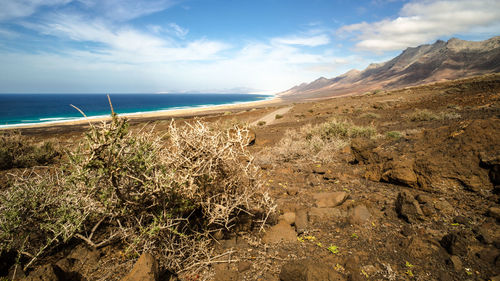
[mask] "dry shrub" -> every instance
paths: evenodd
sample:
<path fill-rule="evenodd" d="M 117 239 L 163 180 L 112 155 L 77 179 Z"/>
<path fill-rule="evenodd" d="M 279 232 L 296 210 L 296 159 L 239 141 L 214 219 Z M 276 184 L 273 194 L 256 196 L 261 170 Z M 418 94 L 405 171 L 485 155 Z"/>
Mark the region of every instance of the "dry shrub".
<path fill-rule="evenodd" d="M 276 146 L 261 151 L 256 159 L 258 164 L 269 164 L 292 161 L 306 157 L 319 161 L 326 162 L 332 161 L 332 154 L 349 144 L 351 139 L 357 137 L 371 138 L 375 136 L 377 131 L 372 127 L 355 126 L 352 122 L 333 119 L 333 120 L 314 126 L 309 124 L 297 130 L 290 130 L 286 131 L 283 137 Z"/>
<path fill-rule="evenodd" d="M 461 115 L 455 112 L 447 111 L 436 113 L 426 109 L 420 109 L 422 110 L 417 110 L 408 116 L 411 121 L 425 121 L 444 120 L 449 120 L 454 119 L 461 118 Z"/>
<path fill-rule="evenodd" d="M 0 132 L 0 170 L 15 168 L 24 168 L 53 163 L 60 153 L 55 148 L 51 142 L 45 142 L 41 144 L 36 144 L 30 139 L 21 135 L 19 132 L 13 131 L 8 131 L 4 132 Z"/>
<path fill-rule="evenodd" d="M 213 257 L 212 233 L 230 233 L 244 216 L 250 227 L 262 227 L 271 213 L 275 211 L 275 206 L 260 181 L 258 170 L 246 148 L 249 139 L 247 128 L 234 127 L 223 131 L 212 128 L 199 121 L 178 128 L 173 121 L 163 135 L 154 134 L 152 128 L 134 133 L 129 133 L 127 121 L 114 115 L 111 122 L 92 127 L 78 149 L 69 155 L 70 162 L 55 174 L 59 177 L 15 186 L 1 195 L 0 221 L 2 226 L 0 235 L 10 241 L 7 245 L 2 244 L 2 252 L 14 248 L 21 252 L 21 245 L 43 250 L 28 254 L 36 258 L 45 250 L 76 237 L 95 247 L 100 247 L 110 242 L 119 240 L 125 242 L 128 256 L 135 257 L 145 251 L 154 253 L 164 268 L 176 272 L 203 269 Z M 48 224 L 53 226 L 36 241 L 42 241 L 40 246 L 29 236 L 16 234 L 29 234 L 32 229 L 42 228 Z M 59 210 L 57 206 L 65 206 L 61 212 L 50 213 L 50 222 L 45 223 L 43 210 Z M 17 223 L 31 216 L 30 225 Z M 67 232 L 60 233 L 59 228 L 65 228 Z M 30 200 L 38 200 L 33 206 Z"/>

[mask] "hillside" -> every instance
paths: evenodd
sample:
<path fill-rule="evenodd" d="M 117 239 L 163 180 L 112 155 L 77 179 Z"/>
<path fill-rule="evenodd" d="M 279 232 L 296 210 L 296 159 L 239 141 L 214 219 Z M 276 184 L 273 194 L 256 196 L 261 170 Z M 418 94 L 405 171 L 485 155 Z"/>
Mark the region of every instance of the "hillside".
<path fill-rule="evenodd" d="M 281 93 L 282 98 L 312 98 L 350 94 L 379 89 L 392 89 L 428 83 L 437 81 L 457 79 L 475 75 L 500 72 L 500 35 L 487 40 L 478 42 L 468 41 L 452 38 L 447 42 L 439 40 L 434 43 L 406 49 L 398 56 L 391 60 L 384 63 L 372 64 L 362 71 L 353 70 L 334 78 L 329 79 L 322 77 L 308 84 L 304 83 Z"/>

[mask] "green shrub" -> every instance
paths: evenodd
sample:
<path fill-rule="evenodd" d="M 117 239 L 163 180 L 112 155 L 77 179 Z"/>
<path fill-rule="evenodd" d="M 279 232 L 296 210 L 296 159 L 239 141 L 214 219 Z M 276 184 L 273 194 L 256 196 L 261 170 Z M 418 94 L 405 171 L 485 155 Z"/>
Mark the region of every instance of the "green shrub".
<path fill-rule="evenodd" d="M 275 115 L 275 119 L 279 119 L 283 118 L 283 115 L 277 114 Z"/>
<path fill-rule="evenodd" d="M 401 138 L 402 136 L 401 132 L 397 131 L 390 131 L 386 133 L 386 137 L 392 139 L 396 139 L 396 140 Z"/>
<path fill-rule="evenodd" d="M 264 126 L 266 123 L 266 121 L 260 121 L 256 124 L 259 126 Z"/>

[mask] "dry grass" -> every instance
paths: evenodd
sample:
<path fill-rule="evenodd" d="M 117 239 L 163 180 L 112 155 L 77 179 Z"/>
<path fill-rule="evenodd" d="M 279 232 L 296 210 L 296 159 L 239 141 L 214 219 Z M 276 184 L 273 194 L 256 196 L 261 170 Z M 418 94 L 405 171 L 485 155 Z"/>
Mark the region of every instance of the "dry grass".
<path fill-rule="evenodd" d="M 447 112 L 447 111 L 436 113 L 426 109 L 419 109 L 417 110 L 416 110 L 407 117 L 411 120 L 415 122 L 419 121 L 423 121 L 444 120 L 448 120 L 460 118 L 461 116 L 460 114 L 453 112 Z"/>
<path fill-rule="evenodd" d="M 357 137 L 370 138 L 375 137 L 376 131 L 374 127 L 369 127 L 355 126 L 352 122 L 333 119 L 333 120 L 315 126 L 309 125 L 304 126 L 298 130 L 288 130 L 276 146 L 264 150 L 259 153 L 256 160 L 258 164 L 272 164 L 292 161 L 306 157 L 315 161 L 328 162 L 332 161 L 334 153 L 345 146 L 349 145 L 351 139 Z"/>

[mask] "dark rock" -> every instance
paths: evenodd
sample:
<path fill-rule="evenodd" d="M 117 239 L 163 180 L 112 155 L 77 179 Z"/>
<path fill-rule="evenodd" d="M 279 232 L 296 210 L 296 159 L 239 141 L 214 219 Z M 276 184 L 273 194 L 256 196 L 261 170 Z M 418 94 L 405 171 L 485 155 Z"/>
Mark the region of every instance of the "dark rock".
<path fill-rule="evenodd" d="M 315 261 L 311 259 L 303 259 L 289 262 L 282 266 L 281 271 L 279 277 L 281 281 L 341 281 L 345 280 L 341 274 L 333 270 L 333 268 L 323 263 Z"/>
<path fill-rule="evenodd" d="M 488 248 L 483 248 L 483 249 L 476 253 L 476 255 L 482 262 L 494 265 L 497 263 L 500 263 L 499 256 L 500 258 L 500 250 L 492 247 L 486 247 Z"/>
<path fill-rule="evenodd" d="M 451 233 L 446 235 L 441 239 L 440 243 L 443 248 L 445 248 L 450 255 L 456 255 L 463 256 L 467 255 L 468 249 L 467 250 L 467 245 L 465 239 L 458 233 Z"/>
<path fill-rule="evenodd" d="M 349 195 L 345 192 L 320 192 L 322 193 L 317 193 L 313 194 L 313 196 L 316 201 L 317 206 L 321 208 L 330 208 L 335 207 L 340 205 L 346 201 Z"/>
<path fill-rule="evenodd" d="M 419 221 L 419 220 L 423 220 L 424 215 L 417 201 L 413 197 L 410 193 L 404 191 L 399 193 L 395 203 L 395 209 L 398 215 L 403 219 L 409 223 L 415 223 Z"/>
<path fill-rule="evenodd" d="M 56 265 L 48 264 L 46 265 L 40 266 L 30 273 L 26 279 L 23 280 L 27 281 L 60 281 L 65 280 L 65 274 L 63 270 Z"/>
<path fill-rule="evenodd" d="M 351 224 L 363 224 L 369 222 L 370 218 L 371 218 L 371 214 L 367 207 L 365 205 L 361 204 L 354 207 L 349 210 L 349 215 L 348 219 Z"/>
<path fill-rule="evenodd" d="M 300 235 L 306 231 L 309 223 L 308 213 L 306 209 L 298 209 L 300 210 L 296 210 L 295 225 L 296 232 Z"/>
<path fill-rule="evenodd" d="M 131 271 L 127 276 L 122 279 L 122 281 L 156 281 L 159 277 L 159 273 L 158 264 L 155 258 L 151 254 L 147 253 L 143 253 L 139 258 L 135 264 Z"/>

